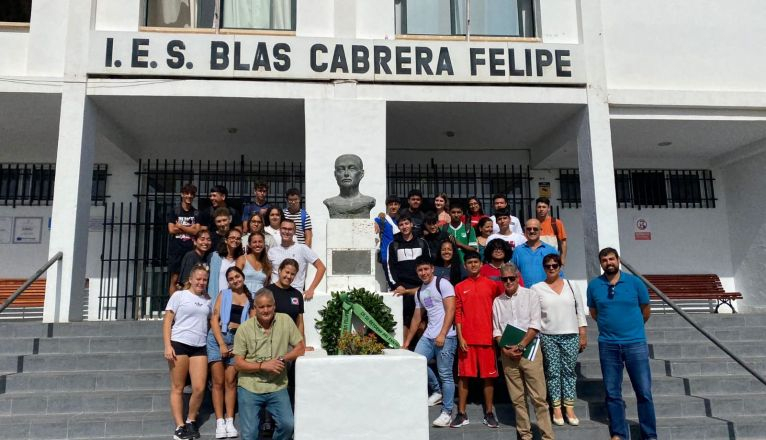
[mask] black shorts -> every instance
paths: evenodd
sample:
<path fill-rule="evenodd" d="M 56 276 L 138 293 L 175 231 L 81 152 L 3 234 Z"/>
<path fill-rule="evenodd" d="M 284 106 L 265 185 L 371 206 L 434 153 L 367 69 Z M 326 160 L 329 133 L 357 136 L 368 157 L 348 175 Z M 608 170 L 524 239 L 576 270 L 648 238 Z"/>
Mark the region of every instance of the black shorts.
<path fill-rule="evenodd" d="M 188 242 L 179 242 L 169 245 L 167 259 L 168 272 L 172 274 L 174 273 L 178 274 L 180 272 L 182 260 L 186 253 L 194 249 L 193 243 L 190 239 Z"/>
<path fill-rule="evenodd" d="M 414 295 L 403 295 L 403 325 L 409 327 L 411 321 L 413 317 L 415 310 L 415 299 Z"/>
<path fill-rule="evenodd" d="M 205 346 L 198 347 L 192 346 L 179 342 L 175 341 L 171 341 L 171 346 L 175 352 L 176 356 L 187 356 L 191 357 L 200 356 L 207 356 L 207 347 Z"/>

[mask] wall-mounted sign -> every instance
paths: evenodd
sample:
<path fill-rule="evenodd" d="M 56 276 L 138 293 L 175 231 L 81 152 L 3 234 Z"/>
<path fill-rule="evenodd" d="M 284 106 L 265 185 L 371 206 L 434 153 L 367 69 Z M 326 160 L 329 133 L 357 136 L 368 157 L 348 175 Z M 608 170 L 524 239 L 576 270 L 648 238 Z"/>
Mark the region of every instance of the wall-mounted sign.
<path fill-rule="evenodd" d="M 12 243 L 13 219 L 12 217 L 0 217 L 0 244 L 7 244 Z"/>
<path fill-rule="evenodd" d="M 89 74 L 248 78 L 305 79 L 323 80 L 350 79 L 363 81 L 568 84 L 584 84 L 586 79 L 581 45 L 514 42 L 459 42 L 391 40 L 358 40 L 247 35 L 173 34 L 163 33 L 93 32 L 91 37 Z"/>
<path fill-rule="evenodd" d="M 551 186 L 550 182 L 544 181 L 542 181 L 538 183 L 538 197 L 545 197 L 550 198 L 551 196 Z"/>
<path fill-rule="evenodd" d="M 42 226 L 43 217 L 17 217 L 14 219 L 13 238 L 13 242 L 16 244 L 33 244 L 41 242 Z"/>
<path fill-rule="evenodd" d="M 651 240 L 652 238 L 651 230 L 649 220 L 644 216 L 638 216 L 633 218 L 634 232 L 634 240 Z"/>

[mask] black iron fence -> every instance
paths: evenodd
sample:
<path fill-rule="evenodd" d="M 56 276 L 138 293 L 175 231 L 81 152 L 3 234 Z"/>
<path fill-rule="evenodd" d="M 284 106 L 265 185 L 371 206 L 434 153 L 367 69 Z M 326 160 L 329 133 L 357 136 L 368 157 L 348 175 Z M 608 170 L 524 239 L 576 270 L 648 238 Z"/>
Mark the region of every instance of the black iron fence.
<path fill-rule="evenodd" d="M 616 202 L 620 208 L 716 208 L 716 201 L 714 186 L 714 179 L 710 170 L 630 169 L 615 169 Z M 559 173 L 560 191 L 561 196 L 559 200 L 563 208 L 577 208 L 581 205 L 579 171 L 576 169 L 561 169 Z"/>
<path fill-rule="evenodd" d="M 227 204 L 241 211 L 242 205 L 249 203 L 255 182 L 267 182 L 270 191 L 269 199 L 281 205 L 287 189 L 294 187 L 303 192 L 305 178 L 303 164 L 291 162 L 249 162 L 243 158 L 238 161 L 139 161 L 136 203 L 114 203 L 104 207 L 99 304 L 100 319 L 135 319 L 149 317 L 159 317 L 168 299 L 169 276 L 167 272 L 168 242 L 167 219 L 174 206 L 180 203 L 180 190 L 187 183 L 193 183 L 198 189 L 194 206 L 201 210 L 210 206 L 208 195 L 211 187 L 224 184 L 228 191 Z"/>
<path fill-rule="evenodd" d="M 54 163 L 0 163 L 0 203 L 4 206 L 47 206 L 52 204 L 56 170 Z M 93 168 L 91 200 L 94 205 L 103 205 L 108 197 L 106 190 L 107 179 L 109 175 L 107 164 L 95 164 Z"/>
<path fill-rule="evenodd" d="M 502 194 L 506 196 L 511 210 L 522 222 L 533 215 L 530 185 L 531 179 L 528 166 L 501 164 L 488 165 L 448 164 L 437 164 L 433 161 L 428 164 L 387 164 L 387 193 L 401 197 L 403 207 L 407 206 L 406 201 L 407 193 L 413 189 L 421 190 L 424 197 L 425 210 L 432 209 L 432 198 L 443 191 L 449 196 L 451 201 L 458 201 L 466 210 L 468 197 L 477 197 L 486 215 L 491 215 L 493 210 L 492 199 L 493 194 Z"/>

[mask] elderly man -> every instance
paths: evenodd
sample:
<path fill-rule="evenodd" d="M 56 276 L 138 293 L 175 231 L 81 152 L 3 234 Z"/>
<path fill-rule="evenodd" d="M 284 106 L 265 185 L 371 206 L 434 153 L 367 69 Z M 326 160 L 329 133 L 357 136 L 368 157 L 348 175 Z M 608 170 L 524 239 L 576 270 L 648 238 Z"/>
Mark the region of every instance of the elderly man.
<path fill-rule="evenodd" d="M 546 279 L 545 271 L 542 262 L 544 257 L 549 254 L 558 254 L 557 250 L 553 247 L 543 242 L 540 237 L 541 227 L 540 221 L 534 218 L 526 221 L 525 226 L 525 231 L 526 243 L 520 245 L 515 248 L 513 254 L 512 261 L 518 268 L 524 280 L 525 286 L 531 286 Z M 564 277 L 563 270 L 560 275 Z"/>
<path fill-rule="evenodd" d="M 259 432 L 260 412 L 263 408 L 273 417 L 276 427 L 272 439 L 291 439 L 293 431 L 293 415 L 287 388 L 288 383 L 287 362 L 293 361 L 304 353 L 305 347 L 301 333 L 289 315 L 275 312 L 275 302 L 273 294 L 270 290 L 263 288 L 256 293 L 254 305 L 256 319 L 249 319 L 238 328 L 234 341 L 235 366 L 239 373 L 237 394 L 240 418 L 241 436 L 242 440 L 257 440 Z"/>
<path fill-rule="evenodd" d="M 321 281 L 326 271 L 326 267 L 315 252 L 308 246 L 294 241 L 296 230 L 296 225 L 294 221 L 289 219 L 285 219 L 281 221 L 280 231 L 281 241 L 280 245 L 269 248 L 268 253 L 268 257 L 272 264 L 272 280 L 276 280 L 278 276 L 278 268 L 284 259 L 291 258 L 295 260 L 299 263 L 298 271 L 292 283 L 293 287 L 303 292 L 305 300 L 310 300 L 314 295 L 314 291 Z M 308 265 L 312 265 L 317 269 L 314 278 L 308 288 L 305 288 L 305 281 Z"/>
<path fill-rule="evenodd" d="M 544 440 L 554 439 L 546 396 L 546 385 L 543 364 L 543 355 L 538 346 L 532 360 L 522 357 L 525 348 L 536 339 L 541 328 L 541 310 L 539 298 L 534 292 L 519 285 L 519 271 L 513 263 L 502 264 L 500 270 L 505 292 L 494 300 L 492 309 L 493 337 L 499 343 L 507 324 L 527 332 L 517 345 L 500 347 L 503 371 L 507 387 L 515 410 L 517 431 L 521 440 L 531 440 L 533 436 L 527 406 L 526 395 L 530 397 L 534 406 L 538 425 Z"/>
<path fill-rule="evenodd" d="M 647 288 L 638 277 L 621 271 L 619 255 L 614 248 L 604 248 L 599 253 L 600 264 L 604 274 L 588 282 L 587 301 L 591 317 L 597 321 L 599 332 L 599 355 L 605 391 L 610 434 L 612 440 L 626 440 L 629 436 L 625 413 L 625 403 L 622 397 L 622 386 L 623 370 L 626 369 L 636 396 L 641 439 L 645 440 L 657 438 L 655 412 L 651 389 L 651 373 L 644 325 L 650 316 L 650 300 Z"/>

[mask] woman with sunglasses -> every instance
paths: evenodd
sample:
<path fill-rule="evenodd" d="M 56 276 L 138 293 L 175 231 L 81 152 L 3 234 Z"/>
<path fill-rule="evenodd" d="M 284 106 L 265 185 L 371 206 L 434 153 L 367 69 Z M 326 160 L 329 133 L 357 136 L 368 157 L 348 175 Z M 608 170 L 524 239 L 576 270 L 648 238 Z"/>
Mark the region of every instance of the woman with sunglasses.
<path fill-rule="evenodd" d="M 583 351 L 587 345 L 587 325 L 584 306 L 580 293 L 571 283 L 560 276 L 561 266 L 561 258 L 557 253 L 544 256 L 542 264 L 546 275 L 545 280 L 534 285 L 531 289 L 540 297 L 541 313 L 541 339 L 548 394 L 553 408 L 553 423 L 561 427 L 565 423 L 561 408 L 563 403 L 567 422 L 575 427 L 580 424 L 574 410 L 574 404 L 576 397 L 576 376 L 575 369 L 578 353 Z"/>
<path fill-rule="evenodd" d="M 232 353 L 234 337 L 239 326 L 247 320 L 252 306 L 252 295 L 245 283 L 245 275 L 239 267 L 234 266 L 227 269 L 225 273 L 229 288 L 222 289 L 220 295 L 216 298 L 210 322 L 211 327 L 207 339 L 207 355 L 212 378 L 212 400 L 216 421 L 216 438 L 229 438 L 238 436 L 238 432 L 233 424 L 235 407 L 237 399 L 237 371 L 234 366 L 234 357 Z"/>

